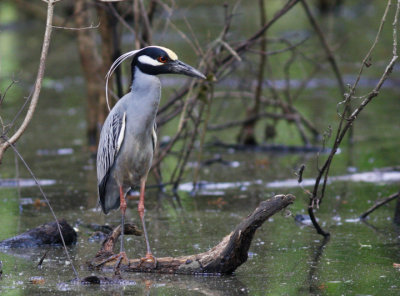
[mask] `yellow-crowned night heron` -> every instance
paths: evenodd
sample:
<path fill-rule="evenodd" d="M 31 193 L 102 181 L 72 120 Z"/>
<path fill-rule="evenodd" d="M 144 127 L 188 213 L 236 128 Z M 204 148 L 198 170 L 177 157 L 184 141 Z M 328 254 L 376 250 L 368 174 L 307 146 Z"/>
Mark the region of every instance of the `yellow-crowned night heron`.
<path fill-rule="evenodd" d="M 111 210 L 120 208 L 122 216 L 121 223 L 122 230 L 121 237 L 121 252 L 118 256 L 126 258 L 123 240 L 125 212 L 127 206 L 125 196 L 132 187 L 140 186 L 140 197 L 138 209 L 146 241 L 147 253 L 144 259 L 151 262 L 156 262 L 151 252 L 144 220 L 144 204 L 145 184 L 152 160 L 157 138 L 155 128 L 155 121 L 161 94 L 161 84 L 159 78 L 155 75 L 174 73 L 205 79 L 204 75 L 192 67 L 178 60 L 177 55 L 172 51 L 166 48 L 155 46 L 150 46 L 139 50 L 128 52 L 117 59 L 113 64 L 107 74 L 107 81 L 115 69 L 126 59 L 132 57 L 131 69 L 132 73 L 132 80 L 131 91 L 120 99 L 110 112 L 104 123 L 101 133 L 97 156 L 97 171 L 99 199 L 103 211 L 106 215 Z"/>

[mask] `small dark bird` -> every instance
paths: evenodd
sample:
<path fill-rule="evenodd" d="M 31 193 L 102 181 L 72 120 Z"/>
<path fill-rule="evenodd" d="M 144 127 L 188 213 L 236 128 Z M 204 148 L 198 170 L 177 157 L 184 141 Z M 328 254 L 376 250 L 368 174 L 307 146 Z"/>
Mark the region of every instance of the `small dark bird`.
<path fill-rule="evenodd" d="M 125 196 L 130 189 L 140 185 L 140 197 L 138 209 L 145 237 L 147 250 L 146 257 L 141 260 L 156 264 L 156 260 L 151 251 L 144 219 L 144 210 L 145 184 L 152 161 L 157 139 L 155 121 L 161 95 L 161 84 L 157 74 L 180 74 L 205 79 L 204 75 L 192 67 L 178 60 L 177 56 L 172 50 L 157 46 L 150 46 L 142 49 L 125 53 L 114 62 L 107 74 L 107 83 L 114 70 L 127 58 L 132 58 L 131 68 L 132 74 L 132 80 L 131 91 L 120 99 L 111 111 L 105 121 L 101 132 L 97 155 L 97 173 L 99 198 L 102 209 L 105 214 L 112 210 L 120 208 L 122 217 L 121 222 L 122 231 L 121 236 L 121 250 L 118 256 L 127 260 L 123 241 L 125 213 L 127 206 Z M 106 85 L 106 95 L 108 90 Z"/>

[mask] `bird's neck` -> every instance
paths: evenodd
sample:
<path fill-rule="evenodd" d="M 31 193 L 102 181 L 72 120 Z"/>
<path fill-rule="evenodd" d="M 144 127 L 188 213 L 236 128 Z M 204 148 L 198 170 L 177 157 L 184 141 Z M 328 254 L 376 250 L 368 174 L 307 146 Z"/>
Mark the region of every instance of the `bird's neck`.
<path fill-rule="evenodd" d="M 131 114 L 135 117 L 140 119 L 142 123 L 141 126 L 143 132 L 151 132 L 153 127 L 160 101 L 161 93 L 161 83 L 158 77 L 151 75 L 146 74 L 141 71 L 137 67 L 133 73 L 133 79 L 131 89 L 132 96 L 128 96 L 129 100 L 128 106 L 129 110 L 129 114 Z M 141 131 L 136 130 L 137 133 Z"/>
<path fill-rule="evenodd" d="M 132 80 L 131 91 L 137 93 L 141 94 L 139 93 L 149 94 L 155 92 L 160 92 L 161 84 L 161 83 L 158 77 L 154 75 L 151 75 L 143 73 L 139 68 L 135 66 L 133 70 L 132 76 Z"/>

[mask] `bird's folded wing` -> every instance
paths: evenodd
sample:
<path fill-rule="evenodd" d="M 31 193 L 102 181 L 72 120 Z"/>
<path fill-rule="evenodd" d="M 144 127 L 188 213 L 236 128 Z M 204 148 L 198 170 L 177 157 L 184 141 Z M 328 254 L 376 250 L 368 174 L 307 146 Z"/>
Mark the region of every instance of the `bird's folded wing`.
<path fill-rule="evenodd" d="M 126 116 L 126 112 L 122 113 L 115 112 L 114 114 L 110 114 L 105 122 L 101 133 L 100 138 L 97 156 L 97 176 L 99 187 L 101 183 L 106 183 L 106 180 L 102 180 L 108 177 L 109 172 L 111 169 L 118 154 L 118 152 L 123 142 L 125 130 Z"/>

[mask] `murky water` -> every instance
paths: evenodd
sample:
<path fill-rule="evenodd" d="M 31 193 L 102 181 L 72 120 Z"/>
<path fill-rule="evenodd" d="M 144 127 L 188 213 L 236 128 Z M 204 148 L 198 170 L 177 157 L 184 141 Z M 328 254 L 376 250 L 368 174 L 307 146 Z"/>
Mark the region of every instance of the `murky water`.
<path fill-rule="evenodd" d="M 248 261 L 231 276 L 217 277 L 136 274 L 124 275 L 127 284 L 97 287 L 76 286 L 68 282 L 74 277 L 62 249 L 7 250 L 0 253 L 3 269 L 0 290 L 2 295 L 62 294 L 107 295 L 111 294 L 180 295 L 286 295 L 312 294 L 325 295 L 396 295 L 400 294 L 399 271 L 392 263 L 400 263 L 399 229 L 393 225 L 394 202 L 373 213 L 367 223 L 358 221 L 358 216 L 378 198 L 387 196 L 399 190 L 399 178 L 372 180 L 367 173 L 377 169 L 399 165 L 398 138 L 400 108 L 398 82 L 399 76 L 396 71 L 374 104 L 368 107 L 355 125 L 355 143 L 352 147 L 344 145 L 331 170 L 332 180 L 321 208 L 317 214 L 323 227 L 331 232 L 331 240 L 325 241 L 309 226 L 295 224 L 294 215 L 305 214 L 308 198 L 300 186 L 289 186 L 296 177 L 294 172 L 302 163 L 306 164 L 305 182 L 316 176 L 316 153 L 302 153 L 242 152 L 213 147 L 204 152 L 203 160 L 221 157 L 223 161 L 202 167 L 200 177 L 204 184 L 196 196 L 190 195 L 192 171 L 197 165 L 192 159 L 177 197 L 151 189 L 147 190 L 146 217 L 150 239 L 156 256 L 175 256 L 202 252 L 213 246 L 228 233 L 263 200 L 275 194 L 291 193 L 297 196 L 296 202 L 284 213 L 275 215 L 258 230 L 250 249 Z M 97 206 L 95 164 L 86 146 L 85 129 L 85 101 L 84 82 L 81 76 L 76 46 L 72 35 L 55 31 L 46 72 L 46 79 L 37 112 L 27 132 L 18 144 L 18 148 L 42 185 L 58 216 L 64 218 L 79 231 L 78 244 L 69 250 L 81 277 L 94 274 L 85 267 L 85 261 L 93 257 L 101 243 L 89 239 L 93 231 L 84 226 L 90 223 L 117 225 L 120 218 L 118 211 L 104 217 Z M 44 24 L 19 14 L 10 4 L 0 3 L 0 35 L 1 91 L 10 77 L 17 77 L 20 83 L 11 89 L 1 112 L 6 119 L 12 118 L 30 89 L 36 70 Z M 14 235 L 53 219 L 48 210 L 40 201 L 42 197 L 25 168 L 19 162 L 20 192 L 17 187 L 14 153 L 9 149 L 0 170 L 0 240 Z M 319 19 L 329 32 L 332 43 L 341 43 L 337 51 L 339 63 L 347 83 L 351 83 L 362 58 L 375 33 L 384 3 L 359 4 L 355 1 L 346 1 L 342 15 Z M 295 104 L 322 131 L 337 120 L 335 104 L 340 100 L 333 76 L 327 67 Z M 206 12 L 211 19 L 197 35 L 203 43 L 216 34 L 214 29 L 221 21 L 223 10 L 218 4 L 202 4 L 176 14 L 173 20 L 179 25 L 183 25 L 182 14 L 186 13 L 194 24 L 202 23 L 201 14 Z M 296 38 L 307 35 L 310 27 L 298 7 L 273 28 L 271 34 Z M 384 54 L 391 51 L 391 31 L 386 30 L 372 67 L 368 69 L 361 90 L 366 91 L 377 79 L 385 64 Z M 256 13 L 256 6 L 246 3 L 232 30 L 242 37 L 257 24 L 250 16 Z M 218 123 L 218 113 L 234 118 L 242 114 L 243 106 L 231 99 L 216 99 L 212 119 Z M 297 145 L 301 143 L 294 127 L 280 122 L 276 144 Z M 181 53 L 181 58 L 189 62 L 193 56 L 189 47 L 173 32 L 165 45 Z M 145 249 L 143 238 L 127 238 L 128 257 L 143 256 Z M 284 61 L 283 57 L 273 56 L 270 65 L 278 70 L 271 79 L 279 87 L 283 83 L 279 72 Z M 136 198 L 128 201 L 127 219 L 138 222 Z M 165 95 L 184 82 L 182 78 L 167 77 Z M 221 90 L 243 78 L 249 67 L 244 67 L 236 78 L 217 86 Z M 216 136 L 227 142 L 234 142 L 237 131 L 233 129 Z M 164 175 L 169 175 L 176 161 L 172 155 L 163 167 Z M 295 88 L 301 76 L 301 68 L 293 71 L 291 87 Z M 270 13 L 279 8 L 282 1 L 267 1 Z M 175 123 L 162 129 L 160 137 L 170 134 L 176 129 Z M 312 50 L 319 41 L 313 38 L 304 45 Z M 37 268 L 38 261 L 47 252 L 42 268 Z M 35 277 L 41 277 L 45 282 L 33 284 Z M 260 136 L 264 130 L 261 125 L 257 131 Z"/>

